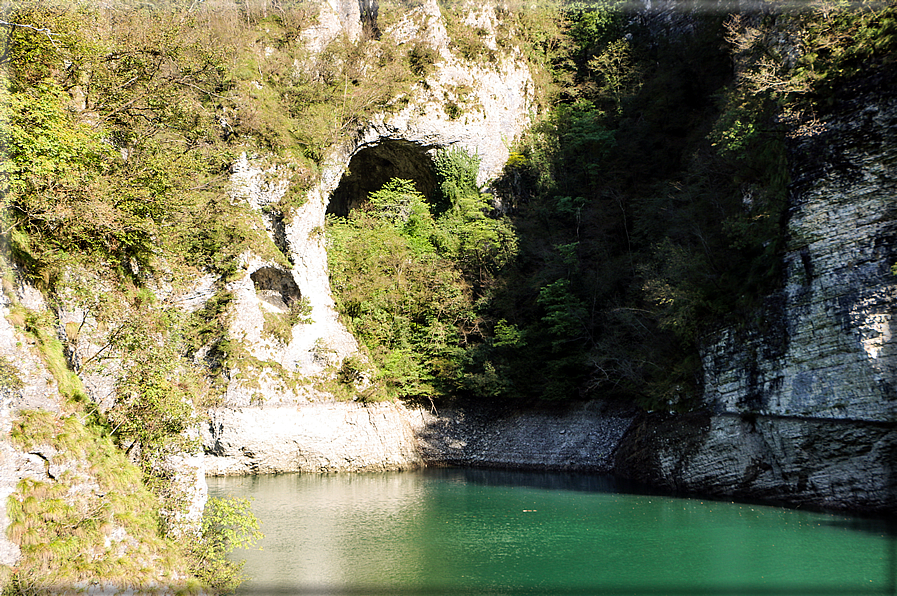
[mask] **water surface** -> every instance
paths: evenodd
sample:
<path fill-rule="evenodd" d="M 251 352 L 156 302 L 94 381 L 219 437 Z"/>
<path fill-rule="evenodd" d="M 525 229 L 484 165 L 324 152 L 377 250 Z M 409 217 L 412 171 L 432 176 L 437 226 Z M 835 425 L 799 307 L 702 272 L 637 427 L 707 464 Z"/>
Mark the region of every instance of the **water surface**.
<path fill-rule="evenodd" d="M 449 469 L 388 474 L 286 475 L 208 479 L 211 496 L 250 496 L 265 535 L 257 550 L 237 550 L 235 559 L 246 561 L 245 573 L 252 578 L 239 589 L 244 594 L 394 594 L 405 595 L 470 594 L 778 594 L 835 595 L 894 594 L 895 542 L 883 522 L 773 507 L 620 492 L 611 479 L 579 475 Z"/>

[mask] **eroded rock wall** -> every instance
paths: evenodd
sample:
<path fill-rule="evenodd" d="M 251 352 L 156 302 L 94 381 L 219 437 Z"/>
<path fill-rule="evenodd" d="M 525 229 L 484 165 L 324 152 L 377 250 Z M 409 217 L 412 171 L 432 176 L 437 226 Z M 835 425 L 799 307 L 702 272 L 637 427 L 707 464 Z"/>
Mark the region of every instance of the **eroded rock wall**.
<path fill-rule="evenodd" d="M 425 84 L 415 86 L 402 109 L 376 116 L 350 141 L 333 147 L 324 162 L 320 179 L 288 221 L 265 221 L 268 233 L 289 259 L 290 267 L 248 255 L 245 262 L 246 276 L 227 284 L 235 299 L 228 335 L 239 341 L 262 366 L 232 373 L 221 407 L 211 412 L 212 421 L 203 434 L 209 474 L 392 469 L 415 467 L 421 461 L 402 406 L 337 403 L 315 387 L 314 379 L 326 374 L 359 349 L 356 342 L 339 321 L 330 288 L 323 228 L 330 201 L 340 187 L 332 212 L 345 212 L 366 197 L 342 196 L 361 189 L 370 192 L 371 178 L 398 172 L 409 178 L 430 170 L 432 155 L 441 148 L 459 146 L 481 157 L 480 184 L 497 175 L 507 160 L 510 146 L 528 124 L 534 100 L 533 82 L 525 62 L 514 52 L 495 63 L 474 64 L 459 57 L 451 48 L 443 19 L 435 1 L 429 1 L 407 13 L 393 28 L 382 32 L 401 43 L 424 43 L 438 55 Z M 289 170 L 273 158 L 243 156 L 232 170 L 232 195 L 260 211 L 279 200 L 287 190 Z M 308 302 L 310 322 L 294 325 L 287 342 L 279 342 L 264 333 L 266 313 L 281 311 L 276 291 L 260 287 L 252 276 L 266 268 L 279 273 Z M 343 27 L 350 40 L 358 36 L 356 9 L 334 1 L 321 6 L 320 26 L 301 34 L 311 52 L 321 49 Z M 486 4 L 473 13 L 485 31 L 496 26 L 494 8 Z M 449 102 L 459 109 L 446 110 Z"/>
<path fill-rule="evenodd" d="M 748 419 L 735 415 L 695 414 L 675 417 L 649 414 L 636 421 L 617 452 L 614 473 L 625 478 L 679 493 L 763 500 L 787 505 L 860 512 L 886 512 L 894 510 L 897 484 L 892 466 L 897 456 L 897 435 L 892 424 L 790 417 L 760 416 Z"/>
<path fill-rule="evenodd" d="M 585 471 L 599 473 L 612 472 L 616 448 L 633 421 L 632 413 L 610 411 L 598 401 L 571 407 L 524 411 L 495 411 L 479 408 L 452 408 L 435 411 L 420 409 L 412 414 L 411 421 L 418 439 L 422 457 L 429 464 L 540 470 Z"/>
<path fill-rule="evenodd" d="M 337 402 L 307 404 L 297 407 L 218 408 L 210 412 L 210 421 L 202 436 L 208 455 L 206 459 L 207 473 L 213 475 L 232 475 L 289 472 L 321 473 L 328 472 L 405 470 L 419 467 L 422 463 L 409 422 L 409 414 L 401 404 L 385 403 L 367 404 Z"/>
<path fill-rule="evenodd" d="M 0 294 L 0 357 L 4 366 L 3 382 L 0 386 L 0 502 L 3 506 L 0 510 L 0 565 L 13 566 L 22 554 L 18 545 L 9 540 L 7 530 L 10 520 L 7 514 L 6 503 L 22 479 L 47 480 L 47 471 L 38 454 L 26 452 L 9 438 L 13 422 L 21 411 L 29 409 L 39 409 L 57 413 L 61 410 L 57 395 L 57 383 L 25 337 L 18 333 L 8 319 L 12 303 L 7 293 Z M 43 301 L 39 293 L 26 286 L 18 286 L 17 291 L 20 300 L 32 307 L 44 308 Z"/>
<path fill-rule="evenodd" d="M 266 227 L 274 242 L 289 259 L 291 267 L 247 255 L 244 265 L 249 276 L 230 282 L 227 289 L 236 295 L 235 316 L 228 333 L 243 343 L 256 359 L 275 363 L 288 372 L 306 376 L 317 375 L 358 350 L 355 340 L 338 321 L 330 291 L 323 228 L 331 199 L 340 204 L 329 211 L 342 213 L 366 199 L 373 178 L 388 180 L 391 172 L 421 180 L 432 178 L 432 155 L 441 148 L 459 146 L 481 157 L 479 180 L 482 184 L 497 175 L 507 160 L 510 146 L 528 126 L 534 99 L 533 81 L 526 62 L 514 51 L 493 63 L 474 63 L 455 55 L 438 5 L 432 0 L 408 12 L 396 25 L 381 33 L 403 44 L 425 44 L 435 52 L 435 62 L 425 84 L 416 84 L 400 109 L 373 117 L 351 140 L 333 147 L 325 159 L 319 181 L 288 220 L 275 221 L 266 215 Z M 234 166 L 231 183 L 233 201 L 244 201 L 260 212 L 283 197 L 290 185 L 290 168 L 273 157 L 243 155 Z M 310 323 L 294 325 L 290 339 L 280 343 L 263 334 L 265 312 L 275 312 L 278 306 L 264 300 L 264 292 L 249 278 L 262 267 L 281 271 L 282 276 L 295 284 L 299 295 L 308 301 Z M 311 52 L 319 51 L 342 30 L 351 41 L 360 35 L 358 6 L 351 3 L 329 2 L 321 4 L 319 24 L 300 35 Z M 240 407 L 262 403 L 296 403 L 319 397 L 312 392 L 295 391 L 261 379 L 261 389 L 247 388 L 260 383 L 231 383 L 225 403 Z M 494 8 L 486 4 L 475 13 L 494 37 L 496 24 Z M 458 106 L 461 113 L 447 109 L 448 103 Z"/>
<path fill-rule="evenodd" d="M 761 329 L 748 331 L 726 330 L 704 349 L 704 361 L 708 402 L 719 412 L 751 411 L 786 416 L 802 416 L 875 421 L 897 420 L 897 339 L 892 335 L 897 309 L 897 277 L 890 270 L 897 256 L 897 99 L 870 92 L 847 102 L 813 134 L 799 136 L 792 142 L 792 185 L 784 289 L 770 300 Z"/>
<path fill-rule="evenodd" d="M 747 329 L 727 329 L 708 341 L 703 352 L 705 403 L 713 416 L 683 422 L 650 415 L 641 420 L 618 454 L 617 465 L 619 473 L 665 487 L 693 492 L 761 498 L 833 508 L 883 511 L 897 509 L 897 390 L 897 341 L 892 334 L 897 308 L 897 277 L 890 271 L 897 258 L 897 102 L 893 74 L 856 82 L 812 129 L 794 130 L 790 144 L 792 181 L 782 290 L 768 299 L 757 326 Z"/>

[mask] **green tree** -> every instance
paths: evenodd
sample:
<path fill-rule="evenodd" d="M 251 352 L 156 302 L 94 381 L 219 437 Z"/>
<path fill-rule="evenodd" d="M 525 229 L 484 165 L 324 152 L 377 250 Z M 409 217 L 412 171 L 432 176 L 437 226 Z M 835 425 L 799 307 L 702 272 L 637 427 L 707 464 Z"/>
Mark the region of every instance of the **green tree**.
<path fill-rule="evenodd" d="M 514 258 L 517 248 L 516 235 L 507 218 L 497 214 L 490 203 L 491 195 L 481 193 L 477 185 L 480 158 L 470 154 L 462 148 L 449 148 L 439 151 L 433 161 L 439 187 L 440 198 L 437 204 L 435 242 L 441 254 L 456 263 L 473 289 L 477 296 L 482 296 L 493 283 L 500 271 Z"/>
<path fill-rule="evenodd" d="M 412 180 L 392 179 L 379 190 L 370 194 L 369 201 L 372 216 L 392 225 L 404 237 L 418 254 L 433 252 L 432 236 L 435 230 L 435 223 L 424 196 L 416 190 Z"/>
<path fill-rule="evenodd" d="M 327 225 L 329 269 L 338 309 L 356 335 L 367 347 L 376 367 L 374 377 L 390 397 L 413 398 L 431 398 L 445 393 L 451 378 L 443 372 L 452 369 L 452 353 L 459 340 L 459 330 L 470 317 L 467 293 L 459 273 L 450 260 L 439 255 L 431 240 L 435 224 L 424 200 L 409 181 L 393 180 L 371 196 L 367 207 L 354 210 L 348 218 L 330 218 Z"/>
<path fill-rule="evenodd" d="M 228 560 L 227 555 L 237 548 L 250 548 L 264 536 L 259 529 L 259 521 L 251 511 L 251 504 L 249 500 L 240 498 L 210 498 L 205 507 L 199 535 L 192 538 L 189 543 L 195 560 L 191 571 L 207 585 L 223 593 L 232 592 L 243 580 L 242 572 L 243 562 L 238 563 Z"/>

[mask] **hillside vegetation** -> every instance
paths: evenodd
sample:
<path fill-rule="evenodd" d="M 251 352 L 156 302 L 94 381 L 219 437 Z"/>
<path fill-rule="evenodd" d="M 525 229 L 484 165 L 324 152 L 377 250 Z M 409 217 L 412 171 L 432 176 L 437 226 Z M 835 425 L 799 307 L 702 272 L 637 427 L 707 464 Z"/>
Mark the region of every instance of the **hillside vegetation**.
<path fill-rule="evenodd" d="M 708 334 L 725 326 L 763 331 L 759 306 L 779 284 L 789 181 L 788 138 L 810 133 L 841 87 L 859 76 L 870 78 L 894 68 L 895 6 L 869 1 L 848 7 L 832 2 L 808 3 L 802 12 L 775 1 L 758 13 L 682 12 L 663 26 L 649 15 L 629 11 L 630 3 L 606 0 L 586 3 L 541 4 L 524 11 L 499 11 L 511 42 L 521 44 L 540 82 L 541 113 L 486 196 L 479 194 L 462 168 L 441 174 L 443 188 L 410 228 L 369 223 L 391 218 L 374 194 L 364 213 L 330 225 L 332 281 L 341 313 L 365 344 L 387 396 L 433 400 L 455 397 L 520 404 L 601 397 L 653 409 L 685 411 L 698 407 L 703 386 L 699 347 Z M 475 34 L 452 27 L 458 6 L 444 7 L 459 51 L 486 64 L 497 58 Z M 466 202 L 448 196 L 445 187 L 466 189 Z"/>

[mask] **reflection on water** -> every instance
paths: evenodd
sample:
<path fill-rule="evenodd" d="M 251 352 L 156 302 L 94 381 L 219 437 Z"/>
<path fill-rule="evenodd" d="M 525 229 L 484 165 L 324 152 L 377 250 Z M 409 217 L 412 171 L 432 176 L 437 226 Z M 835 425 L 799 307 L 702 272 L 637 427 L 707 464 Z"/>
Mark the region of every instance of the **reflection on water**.
<path fill-rule="evenodd" d="M 260 549 L 236 552 L 251 579 L 239 590 L 244 594 L 393 594 L 410 595 L 461 594 L 894 594 L 894 540 L 881 522 L 762 506 L 623 493 L 613 479 L 577 474 L 530 473 L 450 469 L 388 474 L 290 475 L 208 479 L 212 496 L 250 496 L 265 535 Z"/>

